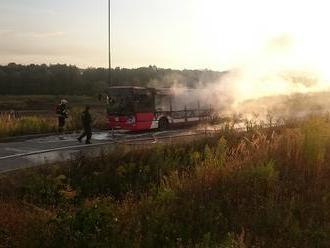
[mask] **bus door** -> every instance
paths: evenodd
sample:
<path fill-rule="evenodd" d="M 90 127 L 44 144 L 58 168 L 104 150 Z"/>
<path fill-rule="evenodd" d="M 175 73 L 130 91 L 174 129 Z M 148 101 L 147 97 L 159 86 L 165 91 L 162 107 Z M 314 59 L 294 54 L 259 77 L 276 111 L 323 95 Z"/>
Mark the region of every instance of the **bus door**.
<path fill-rule="evenodd" d="M 154 119 L 155 105 L 155 97 L 153 92 L 149 89 L 136 89 L 134 92 L 134 105 L 136 122 L 137 128 L 142 129 L 151 128 L 152 123 Z"/>

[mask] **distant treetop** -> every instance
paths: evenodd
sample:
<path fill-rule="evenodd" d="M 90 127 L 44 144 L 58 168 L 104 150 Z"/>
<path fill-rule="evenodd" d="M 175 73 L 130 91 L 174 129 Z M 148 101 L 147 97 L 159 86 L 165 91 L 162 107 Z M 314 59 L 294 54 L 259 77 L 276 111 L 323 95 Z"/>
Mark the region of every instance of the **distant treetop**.
<path fill-rule="evenodd" d="M 44 64 L 38 65 L 33 64 L 27 65 L 23 65 L 11 63 L 5 66 L 0 66 L 0 94 L 44 94 L 57 95 L 61 94 L 72 95 L 94 95 L 104 90 L 108 85 L 108 70 L 105 68 L 93 68 L 81 69 L 73 65 L 59 64 L 54 64 L 48 65 Z M 117 67 L 111 70 L 111 85 L 130 85 L 154 87 L 169 87 L 173 85 L 178 85 L 193 88 L 199 87 L 205 84 L 215 82 L 227 72 L 220 72 L 208 70 L 177 70 L 158 68 L 154 65 L 131 69 Z"/>

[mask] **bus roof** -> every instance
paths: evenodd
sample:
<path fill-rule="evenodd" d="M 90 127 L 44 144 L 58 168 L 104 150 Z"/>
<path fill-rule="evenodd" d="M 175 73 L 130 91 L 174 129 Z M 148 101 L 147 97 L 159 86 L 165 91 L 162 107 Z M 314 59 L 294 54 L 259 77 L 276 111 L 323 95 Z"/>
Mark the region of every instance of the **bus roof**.
<path fill-rule="evenodd" d="M 109 89 L 148 89 L 148 88 L 137 86 L 110 86 Z"/>
<path fill-rule="evenodd" d="M 112 86 L 107 88 L 109 89 L 107 90 L 116 89 L 128 89 L 145 90 L 149 90 L 154 92 L 155 94 L 165 96 L 176 95 L 177 93 L 177 90 L 176 90 L 172 88 L 155 88 L 149 87 L 131 86 Z M 202 89 L 183 88 L 182 88 L 182 90 L 179 90 L 178 92 L 183 91 L 189 91 L 187 92 L 202 90 Z"/>
<path fill-rule="evenodd" d="M 149 87 L 131 86 L 112 86 L 107 88 L 109 89 L 107 90 L 118 89 L 129 89 L 144 90 L 148 90 L 152 91 L 158 95 L 169 95 L 173 94 L 173 92 L 171 88 L 153 88 Z"/>

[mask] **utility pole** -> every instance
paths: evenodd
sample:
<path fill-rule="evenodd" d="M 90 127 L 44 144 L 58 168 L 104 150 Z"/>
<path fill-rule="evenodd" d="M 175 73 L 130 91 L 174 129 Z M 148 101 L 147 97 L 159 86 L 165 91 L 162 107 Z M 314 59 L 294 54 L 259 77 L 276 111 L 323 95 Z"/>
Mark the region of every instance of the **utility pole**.
<path fill-rule="evenodd" d="M 108 0 L 108 85 L 111 86 L 111 54 L 111 0 Z"/>

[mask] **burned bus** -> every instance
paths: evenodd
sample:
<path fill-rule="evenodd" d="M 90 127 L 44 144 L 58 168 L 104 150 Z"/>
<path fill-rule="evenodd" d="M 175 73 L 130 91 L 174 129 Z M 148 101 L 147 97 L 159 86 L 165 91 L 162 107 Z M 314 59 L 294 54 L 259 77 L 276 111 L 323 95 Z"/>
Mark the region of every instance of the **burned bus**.
<path fill-rule="evenodd" d="M 186 124 L 199 122 L 209 120 L 212 115 L 212 107 L 201 93 L 201 90 L 195 89 L 160 89 L 129 86 L 117 86 L 108 88 L 107 95 L 107 110 L 110 129 L 117 129 L 137 131 L 142 130 L 156 129 L 165 130 L 172 126 L 180 124 Z"/>

